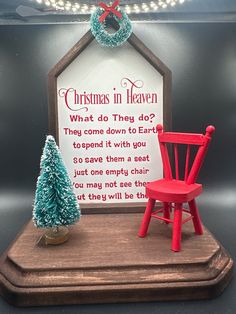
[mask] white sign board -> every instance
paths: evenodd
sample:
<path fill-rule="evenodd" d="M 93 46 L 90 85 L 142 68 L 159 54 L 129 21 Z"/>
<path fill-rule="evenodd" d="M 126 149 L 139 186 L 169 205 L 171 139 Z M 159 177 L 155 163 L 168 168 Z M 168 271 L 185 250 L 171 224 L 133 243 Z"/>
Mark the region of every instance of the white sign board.
<path fill-rule="evenodd" d="M 156 132 L 156 125 L 163 122 L 163 76 L 128 43 L 119 48 L 104 48 L 94 41 L 84 51 L 77 56 L 57 78 L 58 126 L 59 145 L 76 193 L 79 203 L 114 203 L 145 202 L 145 183 L 162 177 L 162 167 Z"/>

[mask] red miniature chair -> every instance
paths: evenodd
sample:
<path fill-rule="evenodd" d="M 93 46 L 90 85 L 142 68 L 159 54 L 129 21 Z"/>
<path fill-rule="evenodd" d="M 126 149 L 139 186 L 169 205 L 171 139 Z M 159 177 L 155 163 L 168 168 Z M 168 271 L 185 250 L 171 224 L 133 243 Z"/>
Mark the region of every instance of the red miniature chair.
<path fill-rule="evenodd" d="M 185 133 L 163 132 L 163 128 L 162 125 L 157 125 L 158 137 L 163 165 L 164 175 L 164 179 L 150 182 L 146 184 L 146 194 L 149 199 L 146 208 L 138 235 L 145 238 L 151 218 L 161 219 L 167 223 L 173 223 L 172 242 L 172 251 L 180 251 L 181 245 L 181 234 L 182 224 L 192 219 L 195 231 L 196 234 L 201 235 L 203 231 L 200 218 L 196 205 L 195 198 L 202 193 L 202 185 L 195 182 L 197 178 L 209 145 L 212 135 L 215 130 L 214 126 L 207 126 L 205 135 L 201 134 Z M 179 157 L 178 144 L 182 144 L 187 145 L 184 172 L 184 177 L 182 181 L 179 177 Z M 173 177 L 169 154 L 168 145 L 173 144 L 174 149 L 175 179 Z M 163 203 L 163 207 L 154 211 L 153 210 L 157 199 Z M 183 220 L 182 219 L 182 212 L 187 213 L 189 217 Z M 189 207 L 189 211 L 183 208 L 183 203 L 188 203 Z M 172 220 L 170 217 L 170 213 L 172 208 L 174 208 L 174 216 Z M 196 156 L 191 163 L 192 153 Z M 196 147 L 194 152 L 192 146 Z M 157 214 L 162 213 L 162 216 Z"/>

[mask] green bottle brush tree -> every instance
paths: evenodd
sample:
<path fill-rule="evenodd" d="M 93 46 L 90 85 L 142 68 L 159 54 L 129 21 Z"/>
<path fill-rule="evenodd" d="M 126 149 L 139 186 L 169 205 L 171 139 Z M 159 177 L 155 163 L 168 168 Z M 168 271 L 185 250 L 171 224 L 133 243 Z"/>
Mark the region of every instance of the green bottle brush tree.
<path fill-rule="evenodd" d="M 44 235 L 44 240 L 45 244 L 59 244 L 65 242 L 69 236 L 69 232 L 67 226 L 73 224 L 80 219 L 80 208 L 73 190 L 72 184 L 61 156 L 61 154 L 52 135 L 47 136 L 40 164 L 41 171 L 37 181 L 33 213 L 33 220 L 36 227 L 41 228 L 47 228 L 47 231 Z"/>

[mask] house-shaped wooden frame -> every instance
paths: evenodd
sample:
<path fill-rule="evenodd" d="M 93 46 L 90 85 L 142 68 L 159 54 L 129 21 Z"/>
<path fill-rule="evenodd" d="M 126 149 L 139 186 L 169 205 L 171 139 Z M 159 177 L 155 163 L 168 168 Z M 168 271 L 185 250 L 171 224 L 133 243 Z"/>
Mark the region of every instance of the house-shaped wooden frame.
<path fill-rule="evenodd" d="M 48 75 L 49 110 L 49 133 L 55 136 L 56 140 L 60 147 L 58 113 L 58 94 L 57 79 L 61 74 L 75 59 L 80 58 L 80 54 L 86 50 L 93 40 L 95 40 L 90 30 L 68 51 L 68 52 L 51 70 Z M 148 62 L 157 74 L 162 76 L 163 82 L 163 101 L 162 99 L 163 107 L 163 121 L 160 122 L 164 124 L 165 130 L 171 130 L 171 72 L 165 64 L 157 57 L 132 33 L 127 42 L 144 58 L 146 64 Z M 118 212 L 122 211 L 126 212 L 133 211 L 131 212 L 143 211 L 144 203 L 133 202 L 124 204 L 117 203 L 113 204 L 90 204 L 81 204 L 84 213 L 87 212 L 91 213 Z M 111 54 L 114 50 L 110 48 Z M 156 147 L 158 147 L 157 143 L 155 141 Z"/>

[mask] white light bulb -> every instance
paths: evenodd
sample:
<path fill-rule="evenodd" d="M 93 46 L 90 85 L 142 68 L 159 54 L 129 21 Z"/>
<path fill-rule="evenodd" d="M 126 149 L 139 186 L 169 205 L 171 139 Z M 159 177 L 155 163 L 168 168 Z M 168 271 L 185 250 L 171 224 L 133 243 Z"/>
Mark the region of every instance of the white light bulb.
<path fill-rule="evenodd" d="M 126 4 L 125 8 L 125 12 L 128 14 L 132 13 L 131 12 L 131 10 L 128 4 L 127 6 Z"/>
<path fill-rule="evenodd" d="M 150 3 L 150 7 L 153 8 L 157 5 L 152 1 Z"/>

